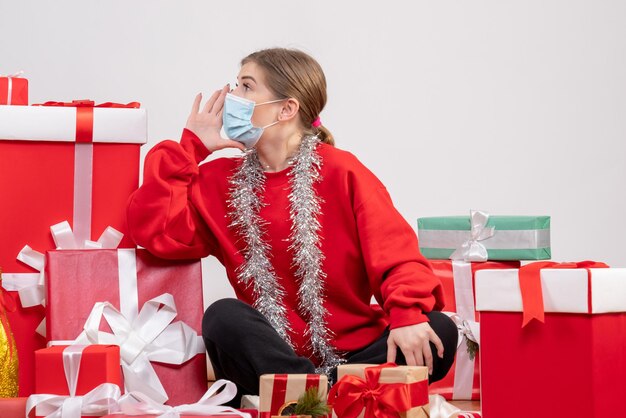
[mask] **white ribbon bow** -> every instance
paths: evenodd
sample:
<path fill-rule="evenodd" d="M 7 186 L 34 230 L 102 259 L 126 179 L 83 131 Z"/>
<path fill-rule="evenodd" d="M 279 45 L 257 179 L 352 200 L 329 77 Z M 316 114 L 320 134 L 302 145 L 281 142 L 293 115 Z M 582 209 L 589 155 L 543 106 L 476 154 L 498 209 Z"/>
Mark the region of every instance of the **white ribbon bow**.
<path fill-rule="evenodd" d="M 429 418 L 453 418 L 470 417 L 474 416 L 475 412 L 464 411 L 454 406 L 448 402 L 440 395 L 429 395 Z"/>
<path fill-rule="evenodd" d="M 30 307 L 40 305 L 45 306 L 46 301 L 45 278 L 45 255 L 25 245 L 17 256 L 18 260 L 39 272 L 40 273 L 3 273 L 3 287 L 9 291 L 18 291 L 22 307 Z M 122 233 L 109 226 L 105 230 L 96 242 L 87 240 L 81 243 L 77 242 L 69 222 L 65 221 L 49 227 L 57 249 L 61 250 L 74 249 L 116 249 L 123 237 Z M 45 317 L 35 331 L 45 337 Z"/>
<path fill-rule="evenodd" d="M 458 342 L 458 346 L 460 346 L 464 338 L 473 342 L 480 345 L 480 323 L 473 320 L 469 320 L 461 318 L 458 314 L 445 312 L 455 323 L 457 327 L 459 336 Z"/>
<path fill-rule="evenodd" d="M 127 415 L 135 415 L 158 414 L 157 418 L 179 418 L 181 414 L 194 415 L 229 415 L 236 414 L 243 418 L 250 418 L 250 414 L 228 407 L 221 405 L 233 399 L 237 391 L 235 384 L 226 380 L 217 380 L 196 404 L 186 404 L 174 407 L 160 404 L 141 392 L 130 392 L 123 396 L 119 401 L 120 411 Z"/>
<path fill-rule="evenodd" d="M 151 363 L 152 361 L 180 365 L 205 350 L 201 340 L 193 329 L 181 321 L 172 322 L 177 313 L 173 295 L 166 293 L 146 302 L 135 319 L 131 320 L 122 314 L 108 302 L 99 302 L 95 304 L 84 326 L 84 330 L 75 341 L 76 344 L 119 344 L 125 385 L 128 391 L 142 392 L 157 402 L 164 403 L 168 397 Z M 103 317 L 109 325 L 113 333 L 98 331 Z"/>
<path fill-rule="evenodd" d="M 103 415 L 118 411 L 118 403 L 120 396 L 120 390 L 117 385 L 110 383 L 104 383 L 98 386 L 83 396 L 76 396 L 76 388 L 84 346 L 73 345 L 63 349 L 63 362 L 66 380 L 68 385 L 69 396 L 50 394 L 40 394 L 32 395 L 27 399 L 26 413 L 27 417 L 33 408 L 37 408 L 37 415 L 41 414 L 48 418 L 79 418 L 83 415 Z"/>
<path fill-rule="evenodd" d="M 479 242 L 492 237 L 495 233 L 495 229 L 493 226 L 489 227 L 486 226 L 489 219 L 489 215 L 487 212 L 472 210 L 470 212 L 470 225 L 471 223 L 470 239 L 464 242 L 461 247 L 455 250 L 449 258 L 453 260 L 462 260 L 468 262 L 475 261 L 479 262 L 488 260 L 488 253 L 486 248 L 483 244 Z"/>
<path fill-rule="evenodd" d="M 4 75 L 0 74 L 0 77 L 13 78 L 17 78 L 21 77 L 24 73 L 24 70 L 20 70 L 15 73 L 10 75 Z"/>

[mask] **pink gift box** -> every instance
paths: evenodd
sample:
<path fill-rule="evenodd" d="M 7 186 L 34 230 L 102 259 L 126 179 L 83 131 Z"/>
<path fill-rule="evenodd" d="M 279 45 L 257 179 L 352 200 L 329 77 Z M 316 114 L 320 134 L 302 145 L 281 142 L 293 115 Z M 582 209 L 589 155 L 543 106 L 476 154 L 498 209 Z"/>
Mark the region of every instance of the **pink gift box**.
<path fill-rule="evenodd" d="M 172 261 L 156 258 L 144 250 L 121 249 L 117 250 L 69 250 L 48 252 L 46 258 L 47 293 L 48 297 L 47 314 L 47 334 L 52 341 L 75 340 L 81 333 L 86 321 L 96 302 L 109 302 L 123 313 L 130 306 L 134 306 L 135 313 L 142 308 L 147 301 L 165 293 L 171 294 L 176 302 L 177 314 L 175 320 L 184 322 L 200 335 L 203 312 L 201 264 L 199 260 L 185 261 Z M 204 353 L 195 355 L 188 361 L 180 365 L 151 362 L 169 398 L 167 404 L 174 405 L 196 402 L 207 390 L 207 374 L 206 357 Z M 110 331 L 108 325 L 103 322 L 100 329 Z M 120 297 L 125 303 L 120 306 Z"/>

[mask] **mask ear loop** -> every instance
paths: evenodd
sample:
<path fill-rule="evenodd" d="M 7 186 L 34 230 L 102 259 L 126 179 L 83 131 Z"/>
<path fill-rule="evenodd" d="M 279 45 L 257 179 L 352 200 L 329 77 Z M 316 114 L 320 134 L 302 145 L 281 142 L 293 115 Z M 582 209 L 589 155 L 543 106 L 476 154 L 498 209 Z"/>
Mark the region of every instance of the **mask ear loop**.
<path fill-rule="evenodd" d="M 279 120 L 276 121 L 271 123 L 261 128 L 262 129 L 264 130 L 274 125 L 279 123 L 281 121 Z"/>
<path fill-rule="evenodd" d="M 289 99 L 287 98 L 283 99 L 278 99 L 270 101 L 264 102 L 257 104 L 255 104 L 255 108 L 257 106 L 262 106 L 260 105 L 275 103 L 287 100 Z M 280 120 L 276 120 L 276 121 L 269 124 L 263 127 L 260 128 L 264 130 L 266 130 L 265 129 L 274 125 L 280 122 Z"/>
<path fill-rule="evenodd" d="M 270 101 L 263 102 L 261 103 L 255 104 L 255 107 L 267 104 L 275 103 L 287 100 L 289 99 L 287 98 L 283 99 L 278 99 Z"/>

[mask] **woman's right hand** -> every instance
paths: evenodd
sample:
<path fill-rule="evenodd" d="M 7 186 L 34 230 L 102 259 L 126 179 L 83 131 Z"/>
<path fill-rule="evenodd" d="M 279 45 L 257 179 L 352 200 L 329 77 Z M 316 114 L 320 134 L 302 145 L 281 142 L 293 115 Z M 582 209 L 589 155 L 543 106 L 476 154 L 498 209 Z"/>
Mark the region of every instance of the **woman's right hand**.
<path fill-rule="evenodd" d="M 202 93 L 199 93 L 196 97 L 193 104 L 192 109 L 187 121 L 186 128 L 196 134 L 209 151 L 213 152 L 225 148 L 237 148 L 241 150 L 245 150 L 245 146 L 238 142 L 228 139 L 221 138 L 220 132 L 222 127 L 222 113 L 225 97 L 229 90 L 229 85 L 225 85 L 221 90 L 216 90 L 206 103 L 200 112 L 200 106 L 202 98 Z"/>

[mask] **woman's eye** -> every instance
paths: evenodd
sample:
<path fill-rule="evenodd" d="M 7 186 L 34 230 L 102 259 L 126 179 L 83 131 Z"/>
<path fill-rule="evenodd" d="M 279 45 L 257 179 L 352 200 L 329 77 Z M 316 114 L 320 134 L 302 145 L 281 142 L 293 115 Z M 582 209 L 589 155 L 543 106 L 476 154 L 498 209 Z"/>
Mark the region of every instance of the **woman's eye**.
<path fill-rule="evenodd" d="M 248 83 L 244 83 L 243 85 L 245 90 L 250 90 L 250 85 Z"/>

